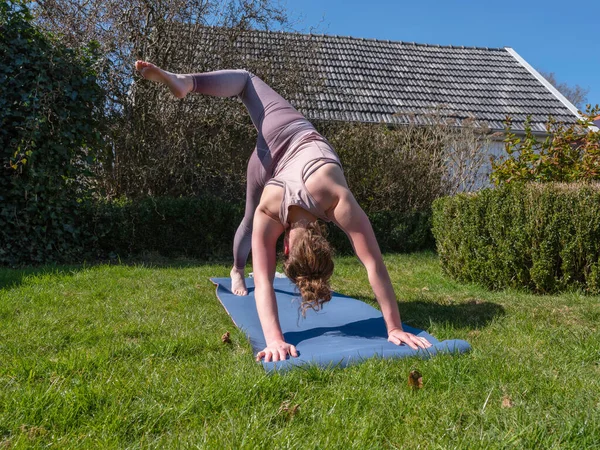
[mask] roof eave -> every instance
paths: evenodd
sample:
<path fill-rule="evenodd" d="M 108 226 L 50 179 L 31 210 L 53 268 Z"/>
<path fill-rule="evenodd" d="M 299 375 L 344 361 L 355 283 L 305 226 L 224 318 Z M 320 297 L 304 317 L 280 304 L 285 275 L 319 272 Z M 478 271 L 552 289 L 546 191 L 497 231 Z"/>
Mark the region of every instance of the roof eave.
<path fill-rule="evenodd" d="M 577 107 L 574 105 L 563 95 L 550 83 L 535 69 L 516 52 L 513 48 L 509 47 L 505 47 L 506 51 L 510 54 L 544 86 L 560 101 L 579 119 L 583 119 Z"/>

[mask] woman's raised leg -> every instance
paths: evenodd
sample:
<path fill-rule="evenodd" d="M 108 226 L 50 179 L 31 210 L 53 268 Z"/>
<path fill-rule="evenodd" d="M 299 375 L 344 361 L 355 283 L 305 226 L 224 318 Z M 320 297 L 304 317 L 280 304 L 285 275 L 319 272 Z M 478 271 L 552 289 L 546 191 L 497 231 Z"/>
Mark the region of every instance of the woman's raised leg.
<path fill-rule="evenodd" d="M 136 61 L 135 66 L 136 70 L 145 78 L 151 81 L 159 82 L 166 85 L 177 98 L 183 98 L 189 93 L 194 92 L 212 96 L 223 97 L 230 97 L 241 95 L 250 76 L 248 72 L 244 70 L 224 70 L 211 72 L 192 74 L 182 74 L 172 73 L 164 70 L 151 63 L 144 61 Z"/>
<path fill-rule="evenodd" d="M 151 81 L 159 82 L 168 86 L 173 95 L 178 98 L 184 98 L 193 88 L 193 81 L 190 75 L 178 74 L 168 72 L 152 64 L 145 61 L 136 61 L 135 68 L 143 77 Z"/>

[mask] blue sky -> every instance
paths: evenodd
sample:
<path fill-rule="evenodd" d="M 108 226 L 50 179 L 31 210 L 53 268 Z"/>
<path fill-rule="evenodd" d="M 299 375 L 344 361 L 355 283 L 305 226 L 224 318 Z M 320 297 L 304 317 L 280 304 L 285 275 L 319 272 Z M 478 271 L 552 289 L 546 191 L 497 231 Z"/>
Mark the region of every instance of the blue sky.
<path fill-rule="evenodd" d="M 445 45 L 458 45 L 488 47 L 511 47 L 538 71 L 554 72 L 558 81 L 589 88 L 588 102 L 595 104 L 600 103 L 600 0 L 593 0 L 589 2 L 568 2 L 552 0 L 508 0 L 492 2 L 485 0 L 428 0 L 288 0 L 284 2 L 289 13 L 300 20 L 296 27 L 307 32 L 313 27 L 317 27 L 320 33 L 348 36 Z"/>

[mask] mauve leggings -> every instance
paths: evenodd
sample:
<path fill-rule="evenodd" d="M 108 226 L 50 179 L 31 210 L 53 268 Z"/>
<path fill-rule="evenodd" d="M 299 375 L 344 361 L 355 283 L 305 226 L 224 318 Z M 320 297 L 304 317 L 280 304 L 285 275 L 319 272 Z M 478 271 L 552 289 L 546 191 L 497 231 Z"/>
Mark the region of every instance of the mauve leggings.
<path fill-rule="evenodd" d="M 193 92 L 214 96 L 223 97 L 239 96 L 249 112 L 252 121 L 258 132 L 257 145 L 250 158 L 247 169 L 247 183 L 245 215 L 236 232 L 233 245 L 234 267 L 244 269 L 251 247 L 251 238 L 254 213 L 259 203 L 265 183 L 271 178 L 275 164 L 285 152 L 294 136 L 305 130 L 314 130 L 313 126 L 294 108 L 283 98 L 258 77 L 244 70 L 223 70 L 192 75 L 194 85 Z"/>

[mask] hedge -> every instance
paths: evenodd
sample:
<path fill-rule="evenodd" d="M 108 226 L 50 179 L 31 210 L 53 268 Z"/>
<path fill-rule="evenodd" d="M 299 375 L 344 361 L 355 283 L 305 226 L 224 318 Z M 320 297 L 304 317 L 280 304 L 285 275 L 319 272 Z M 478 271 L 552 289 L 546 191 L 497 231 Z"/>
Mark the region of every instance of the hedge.
<path fill-rule="evenodd" d="M 79 227 L 81 206 L 91 195 L 88 183 L 90 168 L 94 162 L 95 149 L 101 147 L 100 123 L 104 102 L 104 95 L 97 83 L 94 67 L 98 57 L 95 45 L 77 51 L 67 48 L 50 35 L 32 25 L 32 17 L 24 2 L 3 2 L 0 8 L 0 264 L 39 264 L 58 261 L 67 262 L 81 255 L 84 238 Z"/>
<path fill-rule="evenodd" d="M 521 287 L 540 293 L 550 293 L 572 288 L 576 288 L 594 294 L 600 293 L 600 184 L 566 183 L 510 183 L 495 189 L 485 189 L 473 194 L 461 194 L 436 200 L 433 205 L 433 232 L 442 267 L 445 272 L 458 280 L 477 282 L 492 288 Z"/>
<path fill-rule="evenodd" d="M 148 252 L 156 253 L 167 257 L 188 257 L 202 259 L 231 255 L 233 237 L 243 213 L 243 205 L 225 202 L 215 197 L 203 198 L 148 198 L 136 201 L 126 200 L 90 204 L 88 212 L 88 227 L 90 239 L 90 249 L 98 259 L 117 256 L 126 258 Z"/>
<path fill-rule="evenodd" d="M 405 212 L 381 211 L 368 214 L 370 220 L 379 245 L 382 252 L 391 252 L 404 253 L 435 249 L 435 241 L 431 229 L 432 214 L 430 209 L 421 211 Z M 329 224 L 329 232 L 328 239 L 338 254 L 349 254 L 353 253 L 352 247 L 345 233 L 333 224 Z"/>
<path fill-rule="evenodd" d="M 134 201 L 128 200 L 95 203 L 87 206 L 87 230 L 88 248 L 87 257 L 102 258 L 119 256 L 125 258 L 149 252 L 169 257 L 182 256 L 201 259 L 214 258 L 231 258 L 233 238 L 243 214 L 243 204 L 226 202 L 215 197 L 174 198 L 162 197 Z M 371 213 L 370 218 L 383 251 L 407 252 L 434 248 L 434 241 L 431 232 L 431 211 L 398 214 L 389 212 Z M 349 241 L 343 232 L 333 225 L 329 225 L 329 239 L 338 254 L 347 254 L 353 252 Z"/>

